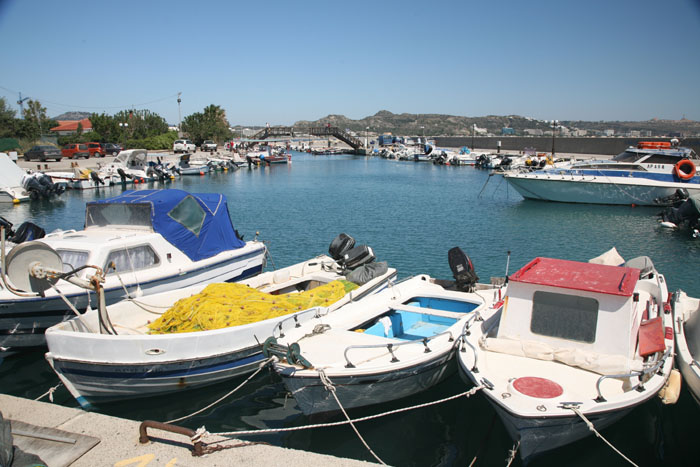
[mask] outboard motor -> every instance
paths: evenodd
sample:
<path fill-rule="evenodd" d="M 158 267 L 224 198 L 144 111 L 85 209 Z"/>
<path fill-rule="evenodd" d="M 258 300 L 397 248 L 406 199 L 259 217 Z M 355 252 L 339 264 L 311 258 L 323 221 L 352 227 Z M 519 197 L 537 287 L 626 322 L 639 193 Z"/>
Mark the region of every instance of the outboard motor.
<path fill-rule="evenodd" d="M 45 230 L 39 226 L 33 223 L 29 222 L 23 222 L 16 231 L 10 240 L 15 243 L 20 243 L 37 239 L 45 237 Z"/>
<path fill-rule="evenodd" d="M 448 262 L 456 283 L 457 290 L 465 292 L 472 292 L 475 290 L 475 286 L 479 279 L 474 270 L 473 264 L 468 256 L 458 247 L 454 247 L 448 251 Z"/>
<path fill-rule="evenodd" d="M 122 168 L 118 168 L 117 171 L 117 172 L 120 177 L 122 183 L 125 183 L 127 179 L 131 179 L 132 177 L 131 175 L 126 173 Z"/>
<path fill-rule="evenodd" d="M 355 243 L 355 239 L 352 237 L 344 233 L 341 233 L 332 241 L 329 247 L 328 251 L 330 256 L 336 261 L 341 260 L 346 252 L 354 247 Z"/>
<path fill-rule="evenodd" d="M 678 227 L 686 223 L 690 228 L 697 229 L 700 219 L 700 195 L 695 195 L 685 200 L 676 207 L 667 207 L 660 215 L 663 222 L 669 222 L 674 224 Z"/>
<path fill-rule="evenodd" d="M 689 196 L 689 192 L 684 188 L 679 188 L 671 195 L 666 197 L 662 197 L 654 199 L 654 204 L 668 205 L 672 205 L 678 207 L 683 201 L 687 200 Z"/>
<path fill-rule="evenodd" d="M 96 186 L 102 184 L 103 186 L 105 182 L 99 176 L 96 171 L 91 171 L 90 174 L 91 179 L 92 179 Z"/>

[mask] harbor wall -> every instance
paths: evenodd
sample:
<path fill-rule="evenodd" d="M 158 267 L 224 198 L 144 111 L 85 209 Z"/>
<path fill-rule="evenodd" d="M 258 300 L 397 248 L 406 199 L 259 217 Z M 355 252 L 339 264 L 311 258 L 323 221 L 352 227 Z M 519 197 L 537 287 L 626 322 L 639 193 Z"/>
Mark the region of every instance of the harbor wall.
<path fill-rule="evenodd" d="M 630 146 L 636 146 L 639 141 L 669 141 L 669 138 L 617 138 L 613 137 L 603 138 L 579 137 L 558 137 L 554 139 L 555 152 L 588 154 L 615 155 L 620 153 Z M 501 152 L 519 152 L 526 148 L 534 147 L 538 152 L 552 152 L 552 137 L 514 137 L 510 136 L 492 137 L 477 136 L 473 138 L 475 148 L 496 151 L 498 147 L 498 142 L 501 141 Z M 435 137 L 436 145 L 442 147 L 472 147 L 472 137 Z M 691 148 L 700 155 L 700 138 L 684 138 L 680 139 L 682 146 Z"/>

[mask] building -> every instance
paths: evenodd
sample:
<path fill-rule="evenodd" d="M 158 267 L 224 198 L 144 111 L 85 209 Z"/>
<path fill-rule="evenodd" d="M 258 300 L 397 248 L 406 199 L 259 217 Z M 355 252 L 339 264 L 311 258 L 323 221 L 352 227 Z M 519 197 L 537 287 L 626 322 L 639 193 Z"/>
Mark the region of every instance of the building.
<path fill-rule="evenodd" d="M 71 135 L 76 133 L 78 129 L 79 124 L 82 125 L 82 129 L 83 133 L 90 132 L 92 131 L 92 126 L 90 120 L 87 118 L 80 120 L 58 120 L 59 125 L 55 127 L 50 129 L 51 132 L 60 136 Z"/>
<path fill-rule="evenodd" d="M 503 129 L 502 127 L 501 134 L 504 135 L 515 135 L 515 131 L 513 128 L 505 127 Z"/>

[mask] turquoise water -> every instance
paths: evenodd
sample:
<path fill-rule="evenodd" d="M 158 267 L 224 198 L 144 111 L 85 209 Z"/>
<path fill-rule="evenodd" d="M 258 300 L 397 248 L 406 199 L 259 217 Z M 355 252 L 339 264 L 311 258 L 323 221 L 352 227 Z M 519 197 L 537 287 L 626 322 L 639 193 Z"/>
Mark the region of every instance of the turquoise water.
<path fill-rule="evenodd" d="M 557 204 L 523 200 L 503 179 L 469 167 L 454 167 L 351 156 L 314 156 L 295 154 L 292 165 L 182 178 L 169 186 L 195 192 L 221 192 L 227 195 L 234 226 L 249 240 L 259 231 L 259 238 L 268 242 L 274 265 L 283 267 L 327 251 L 330 241 L 341 231 L 353 236 L 359 244 L 370 244 L 378 258 L 397 268 L 401 277 L 421 273 L 450 279 L 447 250 L 458 245 L 470 256 L 482 281 L 506 274 L 507 254 L 510 250 L 510 274 L 538 255 L 584 261 L 616 246 L 622 257 L 650 256 L 673 290 L 681 288 L 693 296 L 700 295 L 700 242 L 683 233 L 660 230 L 656 220 L 657 208 Z M 384 461 L 393 465 L 468 465 L 477 454 L 477 465 L 503 465 L 512 444 L 499 419 L 484 398 L 479 396 L 357 424 L 361 434 Z M 655 400 L 637 408 L 619 423 L 603 431 L 603 435 L 640 465 L 696 465 L 693 442 L 700 411 L 685 390 L 677 406 L 663 406 Z M 301 414 L 275 375 L 265 370 L 243 389 L 217 407 L 182 424 L 194 428 L 205 425 L 210 432 L 305 425 L 311 421 Z M 0 207 L 0 214 L 16 224 L 29 219 L 47 229 L 82 227 L 85 201 L 120 194 L 120 186 L 93 192 L 66 192 L 59 201 Z M 100 412 L 133 419 L 170 420 L 211 403 L 243 379 L 182 395 L 158 398 L 157 404 L 147 400 L 116 403 L 99 408 Z M 373 460 L 348 426 L 250 438 L 282 446 L 366 460 Z M 0 364 L 0 392 L 36 398 L 58 382 L 39 352 L 7 359 Z M 532 465 L 624 465 L 624 461 L 597 438 L 591 437 L 540 458 Z M 429 392 L 391 403 L 352 411 L 351 416 L 357 417 L 434 400 L 465 391 L 468 387 L 455 375 Z M 54 394 L 57 404 L 78 406 L 63 387 Z"/>

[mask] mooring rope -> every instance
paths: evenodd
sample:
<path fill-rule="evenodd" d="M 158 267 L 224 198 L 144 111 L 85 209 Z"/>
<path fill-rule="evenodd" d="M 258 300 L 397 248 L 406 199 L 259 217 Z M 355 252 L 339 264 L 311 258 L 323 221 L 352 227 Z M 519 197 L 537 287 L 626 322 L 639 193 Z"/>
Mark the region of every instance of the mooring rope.
<path fill-rule="evenodd" d="M 253 373 L 244 381 L 239 385 L 231 391 L 212 403 L 203 408 L 198 410 L 193 413 L 165 422 L 165 423 L 169 424 L 190 418 L 209 409 L 234 393 L 242 387 L 261 371 L 269 363 L 275 358 L 271 357 L 266 360 L 260 363 L 259 368 Z M 200 430 L 204 429 L 202 427 Z M 205 432 L 207 431 L 203 430 Z"/>
<path fill-rule="evenodd" d="M 565 406 L 574 412 L 582 419 L 589 429 L 591 431 L 598 437 L 601 439 L 612 449 L 629 463 L 634 466 L 638 467 L 636 463 L 635 463 L 627 457 L 620 451 L 616 448 L 597 431 L 594 426 L 592 422 L 586 418 L 584 414 L 575 406 Z"/>
<path fill-rule="evenodd" d="M 507 462 L 506 467 L 509 467 L 515 458 L 517 452 L 518 452 L 520 445 L 520 441 L 517 441 L 513 446 L 513 447 L 509 452 L 509 456 L 506 460 Z"/>
<path fill-rule="evenodd" d="M 371 448 L 369 445 L 361 435 L 348 415 L 345 409 L 342 405 L 337 396 L 335 387 L 329 378 L 328 378 L 323 369 L 318 369 L 319 378 L 326 388 L 336 401 L 346 419 L 360 440 L 374 458 L 382 465 L 387 465 Z"/>
<path fill-rule="evenodd" d="M 40 396 L 33 400 L 38 401 L 48 395 L 49 396 L 49 400 L 53 403 L 53 394 L 62 384 L 62 382 L 59 382 L 59 383 Z"/>

